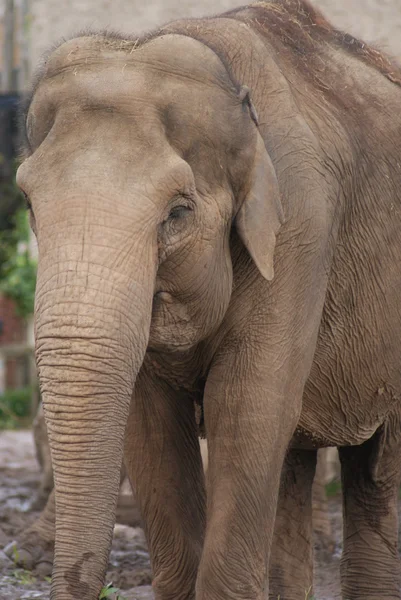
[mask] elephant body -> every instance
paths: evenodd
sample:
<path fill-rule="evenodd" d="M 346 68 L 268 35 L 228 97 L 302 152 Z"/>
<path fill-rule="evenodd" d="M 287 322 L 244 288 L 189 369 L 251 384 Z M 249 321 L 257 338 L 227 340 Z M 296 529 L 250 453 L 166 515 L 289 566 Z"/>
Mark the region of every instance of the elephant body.
<path fill-rule="evenodd" d="M 214 18 L 174 22 L 140 39 L 97 33 L 68 40 L 50 54 L 38 78 L 26 112 L 27 156 L 18 173 L 18 183 L 26 193 L 39 246 L 39 266 L 36 305 L 37 360 L 54 467 L 57 523 L 52 600 L 95 599 L 102 585 L 110 545 L 122 455 L 143 516 L 151 556 L 156 600 L 195 598 L 199 600 L 279 598 L 293 600 L 304 597 L 312 585 L 312 488 L 318 448 L 339 447 L 344 495 L 343 597 L 350 600 L 400 599 L 396 504 L 400 471 L 401 311 L 400 306 L 401 200 L 401 70 L 385 56 L 349 35 L 337 31 L 304 0 L 278 0 L 255 3 Z M 201 405 L 208 444 L 207 502 L 194 405 Z"/>

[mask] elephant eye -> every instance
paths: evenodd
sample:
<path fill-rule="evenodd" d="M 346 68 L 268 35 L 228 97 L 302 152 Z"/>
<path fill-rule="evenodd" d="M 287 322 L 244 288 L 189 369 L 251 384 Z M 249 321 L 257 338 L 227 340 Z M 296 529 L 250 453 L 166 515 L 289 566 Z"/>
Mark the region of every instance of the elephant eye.
<path fill-rule="evenodd" d="M 184 205 L 180 205 L 172 208 L 169 213 L 167 221 L 173 221 L 184 218 L 186 216 L 193 210 L 190 206 Z"/>
<path fill-rule="evenodd" d="M 168 241 L 179 234 L 183 234 L 187 231 L 189 231 L 189 225 L 192 223 L 195 212 L 195 207 L 191 198 L 182 194 L 175 201 L 182 202 L 182 204 L 176 204 L 172 206 L 161 224 L 161 235 L 167 236 L 164 238 L 166 244 L 171 243 Z"/>

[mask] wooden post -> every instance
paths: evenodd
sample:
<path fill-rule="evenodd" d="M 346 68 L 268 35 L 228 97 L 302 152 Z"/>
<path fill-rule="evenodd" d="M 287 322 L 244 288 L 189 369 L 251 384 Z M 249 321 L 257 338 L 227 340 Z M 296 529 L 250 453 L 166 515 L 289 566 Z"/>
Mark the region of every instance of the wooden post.
<path fill-rule="evenodd" d="M 5 0 L 4 25 L 4 43 L 3 50 L 4 64 L 2 82 L 3 93 L 6 93 L 12 91 L 17 91 L 12 89 L 13 87 L 14 50 L 14 37 L 15 21 L 14 0 Z"/>
<path fill-rule="evenodd" d="M 0 346 L 0 396 L 5 392 L 6 388 L 6 360 Z"/>
<path fill-rule="evenodd" d="M 21 66 L 20 89 L 25 92 L 29 87 L 32 66 L 30 58 L 31 52 L 30 53 L 31 41 L 31 19 L 30 4 L 29 0 L 22 0 L 21 9 L 21 37 L 20 46 Z"/>

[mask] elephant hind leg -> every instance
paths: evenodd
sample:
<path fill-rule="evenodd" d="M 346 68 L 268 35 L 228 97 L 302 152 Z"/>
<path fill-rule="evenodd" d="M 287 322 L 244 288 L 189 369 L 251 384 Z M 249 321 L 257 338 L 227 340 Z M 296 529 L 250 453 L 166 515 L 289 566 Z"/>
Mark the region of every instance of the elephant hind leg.
<path fill-rule="evenodd" d="M 270 582 L 269 599 L 295 600 L 312 596 L 313 568 L 312 486 L 316 468 L 317 452 L 311 451 L 289 450 L 283 467 L 270 564 Z"/>
<path fill-rule="evenodd" d="M 397 600 L 401 599 L 401 573 L 398 552 L 398 513 L 397 509 L 401 467 L 401 424 L 399 418 L 390 417 L 371 439 L 359 446 L 343 448 L 339 449 L 342 471 L 344 528 L 344 547 L 341 565 L 342 595 L 348 600 L 375 600 L 379 598 Z"/>
<path fill-rule="evenodd" d="M 125 463 L 130 480 L 135 491 L 144 522 L 153 571 L 153 589 L 156 600 L 186 600 L 194 598 L 197 572 L 202 550 L 205 525 L 205 485 L 200 448 L 193 404 L 184 391 L 177 391 L 161 380 L 143 370 L 138 378 L 127 427 L 125 446 Z"/>

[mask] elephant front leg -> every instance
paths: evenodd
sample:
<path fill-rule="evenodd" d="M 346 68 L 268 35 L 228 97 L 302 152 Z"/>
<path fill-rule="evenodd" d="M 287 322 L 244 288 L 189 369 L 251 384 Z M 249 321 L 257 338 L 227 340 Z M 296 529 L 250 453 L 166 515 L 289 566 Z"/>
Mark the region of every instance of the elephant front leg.
<path fill-rule="evenodd" d="M 297 410 L 286 404 L 284 398 L 272 392 L 268 393 L 266 382 L 254 377 L 252 366 L 245 376 L 237 361 L 244 361 L 244 355 L 238 351 L 231 365 L 223 364 L 212 368 L 207 381 L 204 399 L 205 417 L 209 454 L 209 463 L 207 477 L 208 505 L 206 537 L 197 582 L 197 600 L 260 600 L 265 599 L 268 593 L 268 566 L 281 473 L 284 458 L 298 418 Z M 238 382 L 239 372 L 244 379 Z"/>
<path fill-rule="evenodd" d="M 125 465 L 136 495 L 143 519 L 152 563 L 153 585 L 156 600 L 189 600 L 195 596 L 195 584 L 203 543 L 205 524 L 205 492 L 204 477 L 193 402 L 185 394 L 175 391 L 163 382 L 141 373 L 135 389 L 135 396 L 132 401 L 125 442 Z"/>
<path fill-rule="evenodd" d="M 400 422 L 390 418 L 388 422 L 381 427 L 370 440 L 359 446 L 339 449 L 342 471 L 344 527 L 344 547 L 341 565 L 342 597 L 346 600 L 371 600 L 384 599 L 399 600 L 401 596 L 401 573 L 398 549 L 398 497 L 401 467 Z"/>
<path fill-rule="evenodd" d="M 313 573 L 313 566 L 312 487 L 316 466 L 316 451 L 289 450 L 283 468 L 275 524 L 269 571 L 270 583 L 270 599 L 297 600 L 312 597 Z"/>

